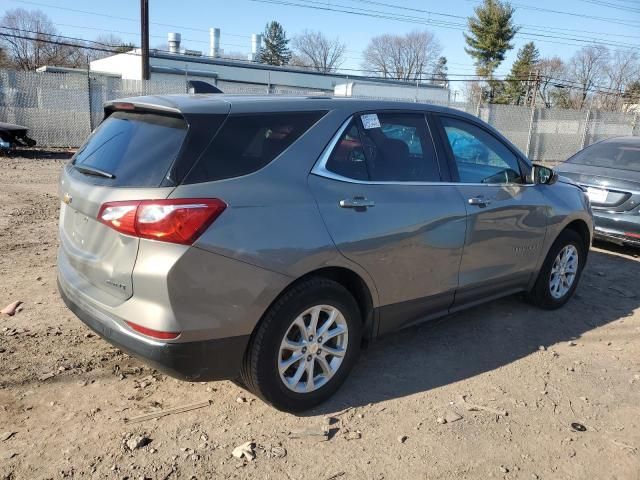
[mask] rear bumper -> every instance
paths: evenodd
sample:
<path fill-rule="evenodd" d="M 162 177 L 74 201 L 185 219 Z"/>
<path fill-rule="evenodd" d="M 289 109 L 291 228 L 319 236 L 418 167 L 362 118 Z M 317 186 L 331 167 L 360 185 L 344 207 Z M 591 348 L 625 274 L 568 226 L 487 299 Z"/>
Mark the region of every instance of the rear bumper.
<path fill-rule="evenodd" d="M 250 335 L 209 340 L 181 343 L 144 342 L 117 329 L 117 324 L 113 328 L 86 309 L 75 302 L 65 290 L 58 278 L 58 288 L 62 298 L 69 309 L 85 324 L 108 342 L 129 354 L 139 358 L 165 373 L 176 378 L 189 381 L 204 381 L 228 379 L 232 379 L 238 376 L 245 350 L 249 340 Z"/>
<path fill-rule="evenodd" d="M 640 235 L 640 215 L 632 213 L 610 213 L 597 210 L 593 211 L 595 227 L 594 234 L 595 238 L 608 241 L 619 244 L 624 244 L 640 246 L 640 238 L 628 235 L 629 233 L 637 235 Z"/>

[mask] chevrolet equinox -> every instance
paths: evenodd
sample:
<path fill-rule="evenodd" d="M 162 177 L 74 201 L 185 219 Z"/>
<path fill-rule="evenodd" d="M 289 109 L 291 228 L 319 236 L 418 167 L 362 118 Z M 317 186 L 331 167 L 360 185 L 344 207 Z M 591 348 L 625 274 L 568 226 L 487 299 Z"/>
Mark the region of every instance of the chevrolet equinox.
<path fill-rule="evenodd" d="M 349 99 L 209 95 L 143 96 L 106 103 L 105 118 L 63 170 L 59 188 L 61 201 L 58 282 L 63 301 L 87 325 L 111 343 L 171 375 L 191 381 L 234 379 L 279 410 L 298 411 L 311 408 L 334 394 L 353 367 L 363 342 L 395 330 L 507 295 L 524 291 L 533 304 L 550 310 L 564 305 L 575 291 L 590 248 L 593 231 L 589 201 L 582 189 L 543 166 L 533 164 L 497 131 L 475 117 L 453 109 L 423 104 Z"/>

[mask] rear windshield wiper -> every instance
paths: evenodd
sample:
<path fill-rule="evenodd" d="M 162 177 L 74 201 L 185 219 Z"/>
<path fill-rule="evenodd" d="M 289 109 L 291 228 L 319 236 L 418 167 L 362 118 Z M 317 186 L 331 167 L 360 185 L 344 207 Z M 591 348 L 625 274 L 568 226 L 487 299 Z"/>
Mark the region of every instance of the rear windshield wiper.
<path fill-rule="evenodd" d="M 111 179 L 115 179 L 115 175 L 105 171 L 92 167 L 82 165 L 74 164 L 74 168 L 82 173 L 89 175 L 99 176 Z"/>

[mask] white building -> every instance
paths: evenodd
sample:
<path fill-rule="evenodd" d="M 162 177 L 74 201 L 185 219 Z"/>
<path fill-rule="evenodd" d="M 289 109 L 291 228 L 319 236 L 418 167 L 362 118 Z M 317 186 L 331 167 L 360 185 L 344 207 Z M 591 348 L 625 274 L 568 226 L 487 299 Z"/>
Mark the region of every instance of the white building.
<path fill-rule="evenodd" d="M 252 35 L 250 60 L 245 61 L 219 58 L 220 33 L 218 29 L 211 29 L 211 43 L 210 56 L 203 56 L 201 52 L 180 49 L 180 34 L 169 33 L 169 51 L 152 50 L 149 57 L 151 80 L 177 80 L 184 78 L 206 81 L 229 93 L 248 93 L 333 94 L 336 86 L 353 82 L 382 85 L 385 98 L 407 99 L 407 90 L 419 91 L 420 95 L 414 97 L 422 101 L 447 102 L 450 93 L 447 87 L 423 83 L 419 84 L 341 74 L 323 74 L 294 67 L 280 67 L 256 63 L 253 59 L 258 55 L 261 41 L 260 35 Z M 121 76 L 122 80 L 142 80 L 142 65 L 140 49 L 125 53 L 117 54 L 90 62 L 91 72 Z"/>

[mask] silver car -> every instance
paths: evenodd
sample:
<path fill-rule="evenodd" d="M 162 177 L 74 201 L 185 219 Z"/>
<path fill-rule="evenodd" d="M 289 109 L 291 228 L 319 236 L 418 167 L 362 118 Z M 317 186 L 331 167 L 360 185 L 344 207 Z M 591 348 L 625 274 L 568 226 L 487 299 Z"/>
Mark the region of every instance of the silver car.
<path fill-rule="evenodd" d="M 300 411 L 319 404 L 338 389 L 355 363 L 362 343 L 388 332 L 510 294 L 525 291 L 533 303 L 548 310 L 562 306 L 575 292 L 594 234 L 588 198 L 578 186 L 561 181 L 551 169 L 532 164 L 498 132 L 476 118 L 456 110 L 423 104 L 345 99 L 192 95 L 135 97 L 106 104 L 103 121 L 63 171 L 60 182 L 61 207 L 58 276 L 60 294 L 70 309 L 87 325 L 111 343 L 174 376 L 193 381 L 235 379 L 279 410 Z"/>
<path fill-rule="evenodd" d="M 597 142 L 576 153 L 557 167 L 558 174 L 578 184 L 585 190 L 593 208 L 595 225 L 594 230 L 594 238 L 619 244 L 640 247 L 640 137 L 614 137 Z"/>

